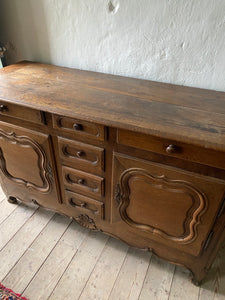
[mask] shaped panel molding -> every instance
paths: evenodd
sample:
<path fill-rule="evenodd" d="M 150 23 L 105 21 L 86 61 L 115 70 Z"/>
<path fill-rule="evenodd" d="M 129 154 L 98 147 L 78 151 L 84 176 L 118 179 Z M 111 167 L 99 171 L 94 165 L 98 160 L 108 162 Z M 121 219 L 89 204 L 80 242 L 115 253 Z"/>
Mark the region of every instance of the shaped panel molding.
<path fill-rule="evenodd" d="M 163 175 L 161 176 L 156 176 L 151 174 L 147 170 L 138 168 L 132 168 L 124 171 L 120 176 L 119 185 L 116 186 L 116 201 L 119 202 L 119 210 L 121 218 L 132 227 L 136 229 L 149 232 L 154 235 L 178 243 L 191 243 L 197 238 L 197 230 L 201 217 L 207 209 L 208 201 L 206 195 L 191 183 L 186 181 L 170 179 Z M 179 235 L 172 235 L 169 233 L 169 228 L 163 230 L 158 226 L 153 226 L 138 221 L 139 216 L 135 219 L 130 212 L 131 200 L 132 194 L 135 193 L 136 186 L 143 187 L 148 187 L 148 194 L 145 196 L 149 202 L 154 201 L 154 206 L 158 210 L 167 210 L 168 204 L 169 201 L 173 201 L 173 197 L 171 195 L 179 193 L 180 201 L 186 202 L 182 211 L 182 216 L 184 213 L 184 217 L 182 220 L 182 226 L 180 226 L 183 231 L 183 233 Z M 138 209 L 138 205 L 144 205 L 140 198 L 134 196 L 132 202 L 134 213 L 136 208 Z M 159 206 L 157 201 L 151 199 L 151 192 L 152 188 L 157 191 L 157 195 L 159 198 L 162 193 Z M 171 216 L 168 211 L 168 217 L 176 222 L 176 215 Z M 156 223 L 159 224 L 164 221 L 159 217 Z M 165 193 L 170 193 L 170 197 L 164 198 Z M 182 193 L 184 196 L 182 199 Z M 166 215 L 167 211 L 164 212 Z"/>
<path fill-rule="evenodd" d="M 39 192 L 44 193 L 49 193 L 51 190 L 51 179 L 52 173 L 50 164 L 47 163 L 47 159 L 46 154 L 40 145 L 35 141 L 29 137 L 23 136 L 19 136 L 14 132 L 9 133 L 0 129 L 0 137 L 9 142 L 13 144 L 17 144 L 22 147 L 28 147 L 37 154 L 38 161 L 37 162 L 38 166 L 39 174 L 37 174 L 41 179 L 42 185 L 38 185 L 27 180 L 20 178 L 14 177 L 7 169 L 7 163 L 2 149 L 0 146 L 0 168 L 3 173 L 7 178 L 15 183 L 23 185 L 27 188 L 31 188 Z"/>

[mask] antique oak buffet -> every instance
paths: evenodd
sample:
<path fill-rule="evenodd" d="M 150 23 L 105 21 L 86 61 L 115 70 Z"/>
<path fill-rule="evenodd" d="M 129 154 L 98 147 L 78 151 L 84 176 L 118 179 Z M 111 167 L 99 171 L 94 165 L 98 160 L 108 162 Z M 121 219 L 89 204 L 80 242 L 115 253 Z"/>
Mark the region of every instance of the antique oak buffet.
<path fill-rule="evenodd" d="M 225 93 L 206 90 L 77 70 L 30 62 L 22 62 L 0 70 L 0 175 L 2 187 L 10 202 L 30 201 L 73 218 L 80 224 L 91 229 L 103 231 L 136 247 L 151 250 L 159 256 L 171 262 L 185 266 L 193 272 L 194 282 L 199 283 L 206 275 L 225 237 Z"/>

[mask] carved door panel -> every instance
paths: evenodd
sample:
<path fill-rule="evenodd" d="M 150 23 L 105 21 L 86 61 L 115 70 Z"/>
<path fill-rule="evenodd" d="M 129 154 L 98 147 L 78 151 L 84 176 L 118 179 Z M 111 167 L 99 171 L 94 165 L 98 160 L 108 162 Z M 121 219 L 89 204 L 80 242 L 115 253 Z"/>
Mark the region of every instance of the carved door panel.
<path fill-rule="evenodd" d="M 39 203 L 44 204 L 47 202 L 56 201 L 56 186 L 53 177 L 51 157 L 51 152 L 49 140 L 49 136 L 45 134 L 39 133 L 33 131 L 10 125 L 0 122 L 0 171 L 3 187 L 8 197 L 11 196 L 19 198 L 25 201 L 34 199 Z"/>
<path fill-rule="evenodd" d="M 135 234 L 139 234 L 159 242 L 197 256 L 206 244 L 207 239 L 223 200 L 225 189 L 224 181 L 200 175 L 175 168 L 118 154 L 114 154 L 114 164 L 113 177 L 114 195 L 113 216 L 114 220 L 120 219 L 132 228 Z"/>

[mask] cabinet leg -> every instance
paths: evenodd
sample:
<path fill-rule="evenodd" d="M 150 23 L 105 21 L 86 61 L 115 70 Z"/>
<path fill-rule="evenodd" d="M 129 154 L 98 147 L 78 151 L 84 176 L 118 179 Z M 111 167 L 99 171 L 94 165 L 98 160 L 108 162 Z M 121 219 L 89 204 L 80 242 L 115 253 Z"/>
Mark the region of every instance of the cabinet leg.
<path fill-rule="evenodd" d="M 206 268 L 201 269 L 203 270 L 198 269 L 200 270 L 195 270 L 195 273 L 192 269 L 193 278 L 192 276 L 192 283 L 197 286 L 200 286 L 205 279 L 208 273 L 208 270 L 207 272 Z"/>
<path fill-rule="evenodd" d="M 18 201 L 16 197 L 10 196 L 8 198 L 8 202 L 12 204 L 18 204 Z"/>
<path fill-rule="evenodd" d="M 200 286 L 201 285 L 201 281 L 199 281 L 195 278 L 192 278 L 192 283 L 196 286 Z"/>

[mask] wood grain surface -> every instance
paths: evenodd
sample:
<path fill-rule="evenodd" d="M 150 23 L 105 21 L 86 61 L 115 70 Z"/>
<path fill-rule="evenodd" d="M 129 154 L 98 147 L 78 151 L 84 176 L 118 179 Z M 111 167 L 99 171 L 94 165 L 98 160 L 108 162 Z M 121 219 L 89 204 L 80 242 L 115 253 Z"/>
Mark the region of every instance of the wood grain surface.
<path fill-rule="evenodd" d="M 0 99 L 45 111 L 70 117 L 76 117 L 114 127 L 132 130 L 181 141 L 188 142 L 206 147 L 223 150 L 225 149 L 225 123 L 224 119 L 225 109 L 225 93 L 208 90 L 187 87 L 136 79 L 77 70 L 30 62 L 23 62 L 0 70 Z"/>

